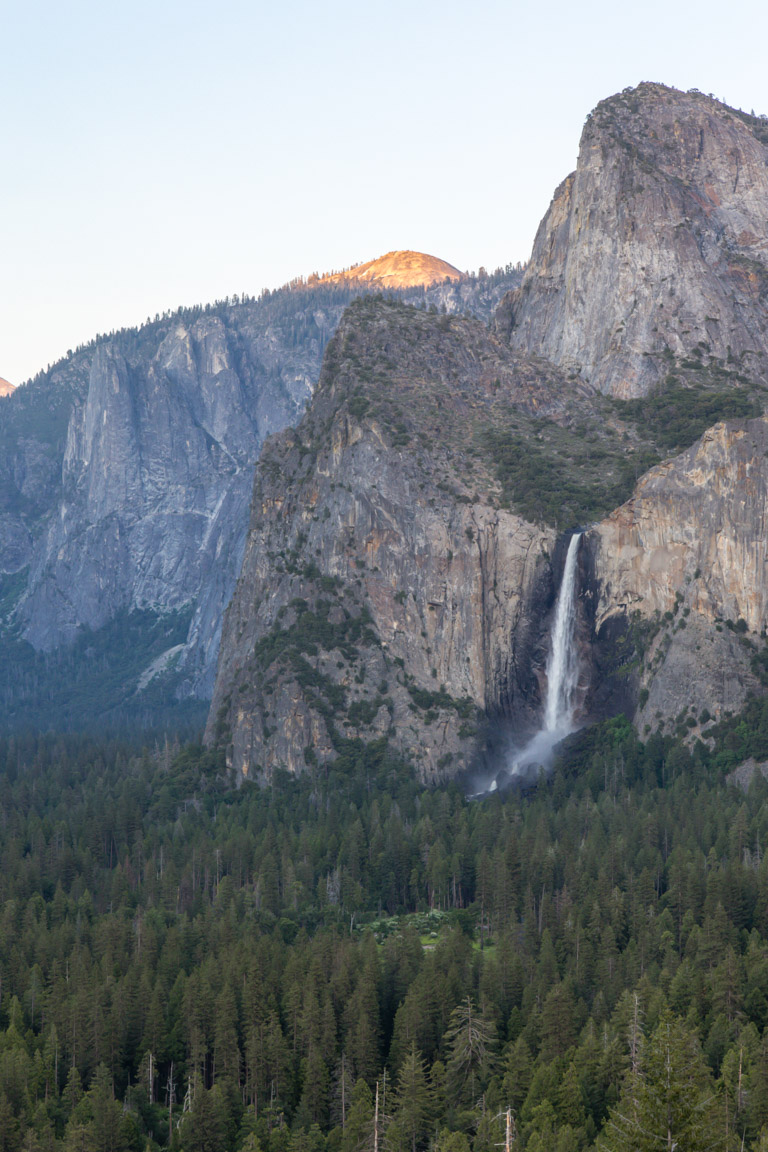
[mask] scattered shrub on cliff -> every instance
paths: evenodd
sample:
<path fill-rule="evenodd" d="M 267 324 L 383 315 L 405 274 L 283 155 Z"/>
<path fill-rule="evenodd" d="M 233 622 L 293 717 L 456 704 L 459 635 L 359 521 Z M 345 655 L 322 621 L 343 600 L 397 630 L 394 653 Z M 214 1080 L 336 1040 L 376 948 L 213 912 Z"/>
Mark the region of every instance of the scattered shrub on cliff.
<path fill-rule="evenodd" d="M 347 712 L 347 716 L 350 724 L 356 727 L 369 726 L 373 723 L 381 707 L 386 707 L 391 711 L 393 707 L 393 703 L 390 697 L 378 695 L 372 700 L 365 699 L 357 700 L 351 704 Z"/>
<path fill-rule="evenodd" d="M 500 481 L 503 501 L 531 522 L 551 524 L 562 530 L 590 523 L 606 515 L 628 498 L 638 477 L 659 461 L 656 453 L 647 447 L 630 454 L 618 438 L 586 443 L 584 437 L 543 419 L 534 425 L 537 439 L 509 429 L 489 431 L 484 438 Z"/>
<path fill-rule="evenodd" d="M 355 395 L 349 402 L 348 408 L 351 415 L 357 419 L 362 419 L 365 415 L 370 407 L 370 401 L 365 397 L 361 395 Z"/>
<path fill-rule="evenodd" d="M 706 429 L 722 420 L 755 417 L 761 414 L 762 408 L 758 398 L 751 392 L 744 389 L 731 387 L 727 390 L 709 388 L 701 383 L 687 388 L 669 376 L 662 389 L 650 396 L 632 400 L 615 400 L 614 404 L 622 418 L 635 422 L 642 435 L 651 438 L 660 448 L 670 451 L 682 449 L 695 442 Z"/>
<path fill-rule="evenodd" d="M 319 600 L 312 611 L 305 600 L 297 599 L 291 603 L 296 616 L 294 623 L 287 628 L 282 628 L 278 622 L 255 645 L 254 654 L 257 664 L 266 670 L 281 654 L 317 656 L 319 650 L 330 651 L 338 649 L 347 660 L 354 660 L 358 654 L 356 645 L 360 644 L 366 647 L 377 644 L 378 639 L 370 626 L 372 622 L 369 611 L 363 607 L 358 616 L 346 615 L 340 622 L 331 622 L 329 615 L 332 606 L 329 601 Z"/>
<path fill-rule="evenodd" d="M 476 714 L 476 708 L 470 697 L 456 698 L 449 694 L 441 684 L 440 691 L 433 692 L 420 688 L 409 681 L 405 685 L 413 702 L 412 707 L 427 712 L 435 711 L 442 708 L 455 710 L 462 720 L 469 720 Z"/>

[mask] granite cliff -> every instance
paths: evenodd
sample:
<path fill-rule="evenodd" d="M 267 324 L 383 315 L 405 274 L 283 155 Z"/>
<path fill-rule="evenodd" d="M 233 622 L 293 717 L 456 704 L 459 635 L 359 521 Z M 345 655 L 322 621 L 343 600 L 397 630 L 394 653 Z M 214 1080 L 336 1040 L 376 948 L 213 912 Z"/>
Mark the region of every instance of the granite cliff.
<path fill-rule="evenodd" d="M 5 399 L 0 430 L 0 620 L 4 671 L 0 676 L 3 727 L 32 723 L 76 725 L 88 699 L 65 700 L 70 682 L 83 678 L 93 647 L 105 654 L 95 695 L 108 679 L 113 685 L 110 708 L 119 700 L 125 722 L 164 681 L 164 714 L 172 721 L 174 699 L 211 697 L 222 618 L 242 561 L 255 462 L 266 436 L 298 421 L 317 379 L 323 352 L 347 305 L 360 294 L 381 287 L 364 281 L 324 282 L 316 279 L 253 299 L 237 300 L 189 310 L 94 341 Z M 486 318 L 521 273 L 511 268 L 498 274 L 410 287 L 402 293 L 412 303 L 451 310 L 475 309 Z M 413 281 L 413 255 L 405 253 L 405 268 Z M 59 712 L 50 712 L 51 695 L 62 701 Z M 396 253 L 387 262 L 390 273 L 397 267 Z"/>
<path fill-rule="evenodd" d="M 694 734 L 710 723 L 741 708 L 749 691 L 759 691 L 766 667 L 766 627 L 768 623 L 768 456 L 768 418 L 716 424 L 690 449 L 643 476 L 631 499 L 587 534 L 588 567 L 594 582 L 594 639 L 599 648 L 600 634 L 624 633 L 629 641 L 625 669 L 635 677 L 637 725 L 673 729 L 687 713 Z"/>
<path fill-rule="evenodd" d="M 223 746 L 236 773 L 258 777 L 391 751 L 411 759 L 425 781 L 457 774 L 484 754 L 487 726 L 533 727 L 545 687 L 548 627 L 569 531 L 587 525 L 579 562 L 580 705 L 585 719 L 628 710 L 642 729 L 686 726 L 695 736 L 766 679 L 764 418 L 768 341 L 768 123 L 698 94 L 646 83 L 600 104 L 585 125 L 577 171 L 561 185 L 539 230 L 529 267 L 469 278 L 436 258 L 406 251 L 261 297 L 184 311 L 92 343 L 4 400 L 0 434 L 0 608 L 3 654 L 0 692 L 6 725 L 39 722 L 39 701 L 60 725 L 75 726 L 82 713 L 172 719 L 183 701 L 214 697 L 206 738 Z M 373 294 L 394 285 L 389 302 Z"/>
<path fill-rule="evenodd" d="M 554 371 L 515 373 L 512 357 L 479 322 L 433 316 L 399 305 L 360 301 L 351 308 L 329 349 L 313 405 L 297 428 L 270 440 L 258 464 L 250 529 L 243 569 L 228 614 L 207 738 L 227 743 L 229 762 L 238 774 L 270 778 L 278 767 L 294 772 L 339 756 L 355 741 L 386 741 L 413 760 L 424 779 L 437 780 L 467 766 L 475 750 L 478 718 L 537 694 L 534 651 L 539 643 L 537 604 L 551 598 L 550 552 L 556 543 L 553 529 L 536 527 L 499 507 L 498 488 L 481 450 L 483 435 L 509 407 L 556 412 L 562 405 L 562 382 Z"/>
<path fill-rule="evenodd" d="M 320 384 L 302 423 L 268 442 L 257 467 L 250 529 L 241 576 L 226 618 L 207 740 L 226 746 L 228 761 L 237 774 L 269 780 L 277 769 L 298 772 L 370 746 L 385 745 L 411 760 L 424 780 L 434 781 L 468 769 L 483 752 L 486 720 L 523 729 L 533 726 L 542 702 L 549 620 L 565 549 L 554 524 L 529 519 L 519 511 L 544 498 L 550 480 L 557 486 L 559 508 L 572 517 L 584 504 L 621 488 L 644 449 L 606 426 L 606 400 L 585 385 L 577 386 L 544 361 L 518 356 L 476 320 L 442 317 L 379 301 L 360 301 L 351 307 L 327 352 Z M 528 475 L 509 471 L 525 443 L 541 445 L 541 458 L 532 450 Z M 600 475 L 596 478 L 588 455 L 579 455 L 586 422 Z M 587 708 L 597 688 L 586 668 L 582 689 Z M 559 469 L 571 470 L 570 484 Z"/>
<path fill-rule="evenodd" d="M 517 350 L 543 355 L 607 392 L 624 398 L 646 395 L 663 381 L 673 362 L 695 355 L 738 364 L 752 378 L 766 382 L 768 367 L 768 120 L 743 113 L 696 92 L 683 93 L 657 84 L 643 84 L 600 103 L 585 123 L 576 171 L 562 182 L 538 231 L 523 283 L 502 304 L 495 324 Z"/>
<path fill-rule="evenodd" d="M 207 739 L 224 747 L 236 775 L 268 779 L 281 767 L 294 773 L 345 757 L 359 765 L 386 746 L 411 760 L 424 781 L 455 775 L 485 755 L 487 728 L 535 726 L 543 698 L 550 617 L 569 532 L 588 524 L 579 559 L 580 712 L 584 721 L 626 710 L 644 734 L 654 729 L 704 736 L 716 718 L 737 710 L 766 677 L 766 417 L 768 157 L 766 123 L 697 94 L 645 84 L 599 105 L 585 126 L 577 172 L 561 186 L 539 231 L 523 283 L 502 301 L 490 331 L 477 324 L 369 302 L 351 308 L 327 352 L 320 386 L 299 427 L 269 441 L 257 468 L 251 523 L 241 576 L 226 618 Z"/>

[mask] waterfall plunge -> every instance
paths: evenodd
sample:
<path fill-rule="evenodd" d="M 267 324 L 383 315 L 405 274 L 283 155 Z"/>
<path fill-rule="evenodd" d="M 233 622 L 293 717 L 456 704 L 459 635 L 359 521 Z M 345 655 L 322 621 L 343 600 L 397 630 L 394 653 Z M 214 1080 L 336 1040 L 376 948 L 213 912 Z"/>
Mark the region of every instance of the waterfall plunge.
<path fill-rule="evenodd" d="M 573 698 L 578 678 L 578 662 L 574 639 L 576 616 L 576 580 L 578 551 L 581 533 L 577 533 L 570 540 L 557 601 L 551 636 L 551 646 L 546 668 L 547 689 L 542 727 L 522 749 L 510 756 L 507 771 L 511 777 L 526 775 L 540 766 L 547 767 L 551 761 L 555 745 L 574 731 Z"/>
<path fill-rule="evenodd" d="M 576 594 L 576 572 L 578 551 L 581 534 L 577 533 L 570 540 L 560 588 L 557 600 L 550 653 L 547 664 L 547 691 L 543 731 L 568 733 L 573 730 L 573 714 L 572 699 L 578 676 L 578 664 L 574 641 Z"/>

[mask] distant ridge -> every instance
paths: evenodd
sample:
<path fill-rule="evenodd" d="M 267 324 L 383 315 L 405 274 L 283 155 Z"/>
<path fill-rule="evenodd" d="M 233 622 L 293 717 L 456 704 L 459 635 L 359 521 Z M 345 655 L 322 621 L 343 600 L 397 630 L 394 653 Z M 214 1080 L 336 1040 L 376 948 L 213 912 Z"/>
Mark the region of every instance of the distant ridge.
<path fill-rule="evenodd" d="M 0 397 L 5 397 L 11 395 L 15 390 L 15 386 L 5 379 L 0 377 Z"/>
<path fill-rule="evenodd" d="M 465 274 L 454 266 L 434 256 L 409 250 L 399 250 L 390 252 L 374 260 L 354 266 L 344 271 L 323 276 L 321 282 L 338 282 L 346 280 L 361 281 L 392 288 L 408 288 L 428 285 L 446 280 L 456 281 L 464 279 Z"/>

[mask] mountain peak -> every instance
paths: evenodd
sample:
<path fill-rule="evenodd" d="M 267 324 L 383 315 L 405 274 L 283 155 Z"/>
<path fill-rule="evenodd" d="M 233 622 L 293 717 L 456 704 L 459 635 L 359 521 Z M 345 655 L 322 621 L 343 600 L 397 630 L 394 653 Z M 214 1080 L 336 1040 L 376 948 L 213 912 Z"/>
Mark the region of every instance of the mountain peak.
<path fill-rule="evenodd" d="M 454 266 L 441 259 L 427 254 L 409 250 L 396 250 L 370 261 L 356 265 L 342 272 L 331 274 L 322 278 L 326 282 L 339 282 L 343 280 L 352 280 L 361 281 L 387 288 L 408 288 L 428 285 L 448 279 L 454 281 L 462 279 L 465 275 Z"/>
<path fill-rule="evenodd" d="M 763 358 L 768 340 L 764 301 L 768 280 L 768 121 L 732 108 L 698 91 L 683 92 L 655 83 L 645 83 L 602 101 L 586 120 L 576 170 L 559 187 L 538 232 L 521 289 L 508 297 L 497 315 L 497 330 L 519 351 L 543 355 L 562 368 L 575 372 L 601 391 L 625 398 L 646 395 L 665 381 L 672 363 L 681 362 L 698 352 L 726 365 L 743 356 Z"/>
<path fill-rule="evenodd" d="M 0 377 L 0 397 L 5 397 L 11 395 L 15 390 L 15 386 L 5 379 Z"/>

